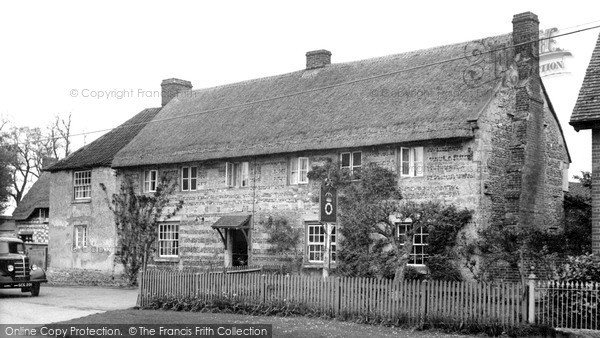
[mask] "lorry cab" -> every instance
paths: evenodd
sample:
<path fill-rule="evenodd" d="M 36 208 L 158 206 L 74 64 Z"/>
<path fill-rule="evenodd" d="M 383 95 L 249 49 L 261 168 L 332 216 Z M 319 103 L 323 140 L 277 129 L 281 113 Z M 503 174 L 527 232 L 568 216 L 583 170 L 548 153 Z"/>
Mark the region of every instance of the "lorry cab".
<path fill-rule="evenodd" d="M 30 265 L 29 258 L 22 240 L 15 238 L 0 237 L 0 288 L 21 288 L 21 292 L 31 292 L 31 296 L 38 296 L 40 291 L 40 284 L 47 282 L 45 272 L 34 264 Z"/>

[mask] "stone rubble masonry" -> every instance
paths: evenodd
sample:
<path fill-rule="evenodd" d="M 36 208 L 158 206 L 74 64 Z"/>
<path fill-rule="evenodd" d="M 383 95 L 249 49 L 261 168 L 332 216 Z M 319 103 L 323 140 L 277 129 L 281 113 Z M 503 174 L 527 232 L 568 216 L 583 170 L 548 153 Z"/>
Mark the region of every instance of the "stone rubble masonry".
<path fill-rule="evenodd" d="M 514 204 L 509 212 L 512 216 L 505 219 L 509 224 L 516 224 L 528 228 L 541 226 L 541 219 L 545 213 L 544 202 L 544 194 L 546 162 L 544 140 L 544 113 L 539 74 L 539 44 L 538 40 L 539 32 L 539 22 L 537 16 L 530 12 L 514 15 L 513 24 L 513 39 L 515 56 L 519 78 L 519 82 L 516 87 L 516 109 L 513 119 L 513 143 L 510 150 L 509 181 L 509 189 L 507 193 Z"/>

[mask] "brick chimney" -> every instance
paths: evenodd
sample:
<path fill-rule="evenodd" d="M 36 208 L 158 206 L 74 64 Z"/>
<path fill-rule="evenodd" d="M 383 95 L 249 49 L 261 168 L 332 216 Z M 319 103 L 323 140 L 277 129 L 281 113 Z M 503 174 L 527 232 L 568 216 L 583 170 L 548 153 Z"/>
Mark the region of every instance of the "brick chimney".
<path fill-rule="evenodd" d="M 51 157 L 43 157 L 42 160 L 42 170 L 45 170 L 53 165 L 58 162 L 58 159 Z"/>
<path fill-rule="evenodd" d="M 529 12 L 513 15 L 513 32 L 514 60 L 516 64 L 518 75 L 518 82 L 515 87 L 516 93 L 515 109 L 512 121 L 513 127 L 512 143 L 510 147 L 510 158 L 507 168 L 507 176 L 509 184 L 506 191 L 506 196 L 509 207 L 507 213 L 506 222 L 510 224 L 518 224 L 523 227 L 537 227 L 542 226 L 544 217 L 544 191 L 546 179 L 546 164 L 544 118 L 543 102 L 541 91 L 539 69 L 539 23 L 537 15 Z"/>
<path fill-rule="evenodd" d="M 325 66 L 331 64 L 331 57 L 332 53 L 329 51 L 321 49 L 321 50 L 310 51 L 306 53 L 306 68 L 307 70 L 311 69 L 320 68 Z"/>
<path fill-rule="evenodd" d="M 184 91 L 188 91 L 192 89 L 192 85 L 190 81 L 183 80 L 175 78 L 169 78 L 171 79 L 166 79 L 162 81 L 161 85 L 161 89 L 162 105 L 163 107 L 168 103 L 175 97 L 180 93 Z"/>

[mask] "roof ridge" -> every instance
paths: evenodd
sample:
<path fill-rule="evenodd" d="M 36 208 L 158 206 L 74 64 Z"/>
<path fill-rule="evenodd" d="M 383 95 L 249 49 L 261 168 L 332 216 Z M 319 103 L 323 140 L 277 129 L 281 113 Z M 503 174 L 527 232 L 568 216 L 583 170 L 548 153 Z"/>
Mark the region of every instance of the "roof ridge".
<path fill-rule="evenodd" d="M 404 58 L 418 54 L 422 54 L 426 51 L 429 53 L 433 54 L 450 47 L 466 44 L 470 42 L 479 41 L 494 38 L 510 37 L 512 33 L 507 33 L 499 35 L 494 35 L 478 39 L 470 40 L 427 48 L 423 48 L 399 53 L 391 54 L 363 59 L 337 63 L 332 63 L 323 68 L 315 69 L 302 69 L 285 73 L 261 77 L 237 82 L 218 85 L 216 86 L 193 89 L 191 93 L 202 93 L 225 88 L 231 88 L 248 84 L 266 81 L 276 78 L 280 78 L 294 74 L 302 74 L 308 71 L 319 71 L 323 69 L 334 68 L 339 68 L 356 64 L 367 63 L 377 63 L 391 60 Z"/>

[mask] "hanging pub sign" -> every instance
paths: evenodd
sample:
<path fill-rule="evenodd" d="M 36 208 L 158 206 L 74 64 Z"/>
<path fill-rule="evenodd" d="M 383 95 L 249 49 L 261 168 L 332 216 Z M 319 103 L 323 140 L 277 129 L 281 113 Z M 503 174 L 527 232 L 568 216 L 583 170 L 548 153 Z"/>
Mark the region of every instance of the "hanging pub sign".
<path fill-rule="evenodd" d="M 337 207 L 337 192 L 335 188 L 329 185 L 322 185 L 321 189 L 320 198 L 320 221 L 323 223 L 336 223 Z"/>

